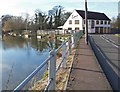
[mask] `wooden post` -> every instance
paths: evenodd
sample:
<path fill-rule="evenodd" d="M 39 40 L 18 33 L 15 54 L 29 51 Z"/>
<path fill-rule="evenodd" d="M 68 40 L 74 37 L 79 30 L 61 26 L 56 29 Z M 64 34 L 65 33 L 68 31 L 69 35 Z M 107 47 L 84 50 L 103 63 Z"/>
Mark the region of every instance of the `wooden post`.
<path fill-rule="evenodd" d="M 62 58 L 64 59 L 63 62 L 63 67 L 66 68 L 66 44 L 64 40 L 63 43 L 64 44 L 62 48 Z"/>
<path fill-rule="evenodd" d="M 54 50 L 53 49 L 50 53 L 50 55 L 54 55 L 53 56 L 50 61 L 49 64 L 49 80 L 52 79 L 51 86 L 50 84 L 49 90 L 55 90 L 56 80 L 56 54 Z"/>
<path fill-rule="evenodd" d="M 85 0 L 85 43 L 88 44 L 88 27 L 87 14 L 87 0 Z"/>

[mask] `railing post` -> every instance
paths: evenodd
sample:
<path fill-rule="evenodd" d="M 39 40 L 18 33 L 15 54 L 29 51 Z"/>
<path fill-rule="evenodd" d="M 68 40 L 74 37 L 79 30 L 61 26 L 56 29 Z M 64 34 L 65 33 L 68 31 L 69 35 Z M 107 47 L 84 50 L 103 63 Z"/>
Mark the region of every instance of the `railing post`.
<path fill-rule="evenodd" d="M 77 40 L 77 34 L 75 30 L 74 36 L 75 46 L 76 48 Z"/>
<path fill-rule="evenodd" d="M 79 38 L 79 32 L 76 32 L 75 34 L 76 40 L 75 44 L 76 42 L 76 46 Z"/>
<path fill-rule="evenodd" d="M 50 60 L 49 65 L 49 80 L 52 79 L 51 86 L 50 84 L 49 90 L 55 90 L 56 80 L 56 54 L 54 50 L 53 49 L 50 53 L 50 55 L 54 55 L 53 56 Z"/>
<path fill-rule="evenodd" d="M 69 36 L 68 41 L 68 55 L 72 54 L 71 53 L 71 48 L 70 44 L 71 40 Z"/>
<path fill-rule="evenodd" d="M 72 48 L 75 48 L 75 38 L 73 30 L 72 32 L 72 37 L 71 35 L 72 44 Z"/>
<path fill-rule="evenodd" d="M 64 44 L 62 48 L 62 58 L 64 59 L 63 62 L 63 67 L 66 68 L 66 44 L 64 40 L 63 43 Z"/>

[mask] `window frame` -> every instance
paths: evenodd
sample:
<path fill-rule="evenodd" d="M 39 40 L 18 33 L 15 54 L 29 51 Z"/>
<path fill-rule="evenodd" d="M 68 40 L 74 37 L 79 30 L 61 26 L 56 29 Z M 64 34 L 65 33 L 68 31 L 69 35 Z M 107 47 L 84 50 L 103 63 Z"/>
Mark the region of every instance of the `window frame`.
<path fill-rule="evenodd" d="M 91 28 L 94 28 L 95 26 L 95 21 L 93 20 L 91 20 Z"/>
<path fill-rule="evenodd" d="M 96 20 L 96 24 L 99 25 L 99 20 Z"/>
<path fill-rule="evenodd" d="M 75 30 L 80 30 L 80 28 L 79 27 L 75 27 Z"/>
<path fill-rule="evenodd" d="M 72 27 L 68 27 L 68 30 L 72 30 Z"/>
<path fill-rule="evenodd" d="M 79 20 L 75 20 L 75 24 L 80 24 Z M 76 21 L 77 21 L 77 22 L 76 23 Z"/>
<path fill-rule="evenodd" d="M 72 24 L 72 20 L 69 20 L 69 24 Z"/>
<path fill-rule="evenodd" d="M 109 26 L 110 25 L 110 21 L 108 21 Z"/>
<path fill-rule="evenodd" d="M 101 26 L 103 24 L 103 20 L 101 20 L 100 22 Z"/>
<path fill-rule="evenodd" d="M 107 24 L 107 21 L 104 21 L 104 24 Z"/>

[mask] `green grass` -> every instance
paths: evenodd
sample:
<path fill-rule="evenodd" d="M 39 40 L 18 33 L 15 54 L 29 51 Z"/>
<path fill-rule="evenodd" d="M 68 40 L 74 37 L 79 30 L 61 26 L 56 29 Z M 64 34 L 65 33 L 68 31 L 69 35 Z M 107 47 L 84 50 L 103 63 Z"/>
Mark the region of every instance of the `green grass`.
<path fill-rule="evenodd" d="M 42 76 L 42 78 L 45 78 L 48 74 L 48 70 L 46 70 Z"/>
<path fill-rule="evenodd" d="M 70 34 L 66 34 L 64 35 L 60 34 L 56 36 L 59 37 L 68 37 L 72 35 Z"/>
<path fill-rule="evenodd" d="M 71 36 L 71 34 L 67 34 L 63 35 L 64 34 L 55 35 L 57 36 L 57 39 L 62 40 L 66 39 Z"/>
<path fill-rule="evenodd" d="M 120 34 L 116 34 L 114 35 L 120 37 Z"/>

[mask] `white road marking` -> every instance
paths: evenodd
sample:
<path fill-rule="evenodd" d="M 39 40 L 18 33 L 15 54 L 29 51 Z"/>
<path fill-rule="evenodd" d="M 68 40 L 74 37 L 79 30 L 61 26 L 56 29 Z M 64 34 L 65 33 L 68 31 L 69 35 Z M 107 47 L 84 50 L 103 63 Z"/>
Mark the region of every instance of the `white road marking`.
<path fill-rule="evenodd" d="M 103 34 L 104 38 L 108 39 L 115 44 L 116 42 L 111 39 L 110 39 L 104 35 Z"/>
<path fill-rule="evenodd" d="M 110 42 L 107 38 L 103 37 L 102 35 L 99 36 L 103 39 L 117 48 L 119 48 L 119 46 L 115 44 L 115 45 L 113 41 Z M 111 43 L 112 42 L 112 43 Z"/>

